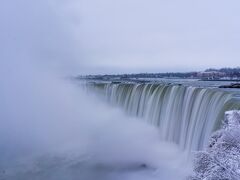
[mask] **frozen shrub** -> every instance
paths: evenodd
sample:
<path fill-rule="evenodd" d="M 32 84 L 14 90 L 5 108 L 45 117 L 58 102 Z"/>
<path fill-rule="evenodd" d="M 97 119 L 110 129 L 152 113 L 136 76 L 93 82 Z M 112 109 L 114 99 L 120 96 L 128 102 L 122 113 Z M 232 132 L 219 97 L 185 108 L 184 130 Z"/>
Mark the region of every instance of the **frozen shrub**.
<path fill-rule="evenodd" d="M 188 179 L 193 180 L 240 180 L 240 111 L 228 111 L 225 115 L 225 120 L 223 121 L 223 125 L 222 129 L 215 132 L 210 139 L 208 147 L 203 151 L 196 153 L 194 163 L 194 175 Z"/>

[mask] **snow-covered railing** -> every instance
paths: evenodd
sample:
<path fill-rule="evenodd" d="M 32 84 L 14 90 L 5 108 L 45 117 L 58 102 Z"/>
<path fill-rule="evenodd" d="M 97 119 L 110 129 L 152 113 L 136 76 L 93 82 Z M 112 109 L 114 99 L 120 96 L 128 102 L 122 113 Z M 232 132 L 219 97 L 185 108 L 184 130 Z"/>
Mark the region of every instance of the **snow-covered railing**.
<path fill-rule="evenodd" d="M 214 133 L 211 138 L 208 146 L 205 151 L 198 152 L 195 157 L 194 168 L 194 175 L 189 179 L 194 180 L 240 180 L 240 111 L 232 110 L 234 111 L 228 111 L 225 113 L 225 117 L 222 128 Z"/>

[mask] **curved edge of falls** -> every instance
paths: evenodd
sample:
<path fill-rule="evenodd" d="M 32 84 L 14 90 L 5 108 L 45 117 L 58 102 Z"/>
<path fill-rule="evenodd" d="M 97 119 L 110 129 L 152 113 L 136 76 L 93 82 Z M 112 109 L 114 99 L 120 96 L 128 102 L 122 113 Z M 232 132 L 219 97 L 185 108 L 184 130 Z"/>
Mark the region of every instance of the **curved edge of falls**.
<path fill-rule="evenodd" d="M 163 84 L 145 83 L 147 84 L 139 83 L 99 83 L 86 83 L 86 89 L 99 94 L 106 100 L 113 105 L 118 106 L 123 108 L 127 114 L 138 117 L 147 122 L 159 128 L 160 137 L 164 140 L 176 143 L 184 150 L 191 151 L 200 150 L 207 145 L 211 133 L 220 127 L 221 121 L 223 120 L 225 111 L 235 109 L 240 109 L 240 98 L 236 96 L 237 93 L 229 91 L 225 91 L 217 89 L 204 88 L 188 86 Z"/>

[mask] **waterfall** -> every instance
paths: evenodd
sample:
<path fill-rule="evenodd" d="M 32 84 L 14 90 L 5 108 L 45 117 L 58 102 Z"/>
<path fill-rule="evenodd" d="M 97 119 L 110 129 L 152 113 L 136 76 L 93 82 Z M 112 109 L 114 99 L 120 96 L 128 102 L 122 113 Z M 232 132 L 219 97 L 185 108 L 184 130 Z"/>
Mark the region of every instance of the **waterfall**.
<path fill-rule="evenodd" d="M 188 86 L 164 84 L 146 83 L 99 83 L 87 83 L 87 88 L 103 95 L 106 100 L 112 104 L 122 107 L 129 115 L 133 115 L 141 118 L 142 119 L 159 128 L 160 137 L 164 140 L 176 143 L 183 149 L 187 151 L 201 150 L 208 143 L 208 139 L 214 130 L 218 129 L 224 116 L 224 111 L 232 109 L 240 109 L 240 99 L 236 96 L 240 92 L 227 91 L 216 88 L 204 88 Z"/>

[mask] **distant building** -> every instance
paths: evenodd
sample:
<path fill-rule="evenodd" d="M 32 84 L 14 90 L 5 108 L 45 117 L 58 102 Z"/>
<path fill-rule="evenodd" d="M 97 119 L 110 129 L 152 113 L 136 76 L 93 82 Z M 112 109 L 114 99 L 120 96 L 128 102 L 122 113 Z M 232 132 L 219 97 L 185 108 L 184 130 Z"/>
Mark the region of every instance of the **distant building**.
<path fill-rule="evenodd" d="M 199 72 L 197 73 L 197 77 L 201 78 L 202 79 L 219 79 L 227 75 L 225 74 L 227 73 L 216 71 L 207 71 L 207 72 L 205 71 L 203 72 Z"/>

